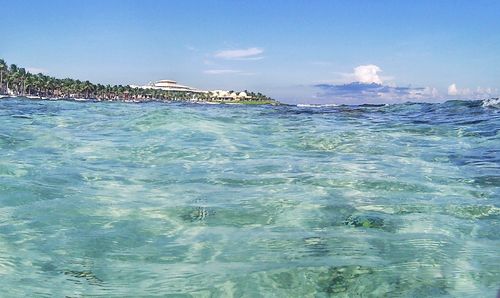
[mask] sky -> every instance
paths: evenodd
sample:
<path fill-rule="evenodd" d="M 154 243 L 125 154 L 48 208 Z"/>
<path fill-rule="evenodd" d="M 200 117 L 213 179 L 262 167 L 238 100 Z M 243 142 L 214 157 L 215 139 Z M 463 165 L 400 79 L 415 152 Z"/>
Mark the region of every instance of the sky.
<path fill-rule="evenodd" d="M 260 92 L 287 103 L 388 103 L 412 101 L 442 101 L 450 99 L 474 99 L 498 96 L 500 87 L 500 1 L 424 1 L 378 1 L 290 0 L 216 1 L 90 0 L 54 1 L 0 0 L 0 58 L 36 73 L 41 72 L 60 78 L 68 77 L 105 84 L 143 84 L 162 79 L 174 79 L 180 83 L 202 89 L 247 90 Z"/>

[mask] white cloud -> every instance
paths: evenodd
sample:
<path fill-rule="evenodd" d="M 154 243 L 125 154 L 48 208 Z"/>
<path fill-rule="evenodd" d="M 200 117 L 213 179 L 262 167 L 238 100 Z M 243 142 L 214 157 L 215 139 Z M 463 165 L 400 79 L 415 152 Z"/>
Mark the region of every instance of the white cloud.
<path fill-rule="evenodd" d="M 424 89 L 424 93 L 429 95 L 435 98 L 440 96 L 439 91 L 438 92 L 437 88 L 433 87 L 425 87 Z"/>
<path fill-rule="evenodd" d="M 474 91 L 478 94 L 493 95 L 498 94 L 498 89 L 496 88 L 492 88 L 488 87 L 488 88 L 477 87 L 476 91 Z"/>
<path fill-rule="evenodd" d="M 240 71 L 239 70 L 225 69 L 212 69 L 208 70 L 202 71 L 204 72 L 202 73 L 214 75 L 225 74 L 231 74 L 240 73 Z"/>
<path fill-rule="evenodd" d="M 448 88 L 448 95 L 450 95 L 454 96 L 458 94 L 458 90 L 455 83 L 451 84 Z"/>
<path fill-rule="evenodd" d="M 484 99 L 482 98 L 493 96 L 498 94 L 498 90 L 499 89 L 487 87 L 489 88 L 478 87 L 474 90 L 475 89 L 465 88 L 460 88 L 454 83 L 448 86 L 448 95 L 453 96 L 458 98 L 479 99 Z"/>
<path fill-rule="evenodd" d="M 381 78 L 378 74 L 378 73 L 383 71 L 376 65 L 371 64 L 367 65 L 361 65 L 355 68 L 354 69 L 354 77 L 357 82 L 369 84 L 374 83 L 378 84 L 382 84 L 383 82 Z"/>
<path fill-rule="evenodd" d="M 214 54 L 214 57 L 223 59 L 234 60 L 259 60 L 263 58 L 264 57 L 260 56 L 264 51 L 263 49 L 255 47 L 251 47 L 253 48 L 242 49 L 230 50 L 225 50 L 219 51 Z"/>
<path fill-rule="evenodd" d="M 360 65 L 354 68 L 352 73 L 335 72 L 333 73 L 341 77 L 329 82 L 340 84 L 345 84 L 355 82 L 367 84 L 371 84 L 373 83 L 382 85 L 383 84 L 392 86 L 396 86 L 393 81 L 395 77 L 389 76 L 383 76 L 379 74 L 383 71 L 379 66 L 372 64 L 366 65 Z"/>

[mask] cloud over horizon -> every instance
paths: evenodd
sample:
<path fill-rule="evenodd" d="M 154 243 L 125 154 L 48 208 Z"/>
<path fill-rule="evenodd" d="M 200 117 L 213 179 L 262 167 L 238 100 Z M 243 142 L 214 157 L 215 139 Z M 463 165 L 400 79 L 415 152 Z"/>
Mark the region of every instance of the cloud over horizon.
<path fill-rule="evenodd" d="M 448 86 L 448 90 L 447 94 L 456 98 L 482 99 L 485 97 L 494 96 L 494 95 L 498 95 L 498 89 L 496 88 L 484 88 L 480 87 L 480 86 L 475 89 L 465 88 L 460 88 L 454 83 L 452 83 L 452 84 Z"/>
<path fill-rule="evenodd" d="M 344 81 L 343 83 L 325 83 L 313 85 L 318 91 L 315 98 L 321 101 L 327 101 L 346 104 L 373 103 L 390 103 L 433 99 L 434 100 L 440 98 L 439 92 L 436 88 L 428 87 L 401 87 L 397 86 L 393 83 L 390 85 L 384 83 L 385 79 L 392 79 L 392 77 L 383 78 L 380 74 L 383 70 L 378 66 L 371 63 L 366 65 L 360 65 L 354 68 L 352 73 L 342 74 Z"/>
<path fill-rule="evenodd" d="M 317 84 L 313 86 L 321 91 L 316 94 L 316 98 L 323 101 L 329 101 L 337 103 L 348 104 L 373 103 L 391 103 L 411 101 L 433 98 L 439 98 L 439 94 L 436 88 L 428 87 L 419 87 L 415 88 L 411 87 L 395 87 L 374 83 L 352 82 L 352 83 L 336 85 L 334 84 Z"/>

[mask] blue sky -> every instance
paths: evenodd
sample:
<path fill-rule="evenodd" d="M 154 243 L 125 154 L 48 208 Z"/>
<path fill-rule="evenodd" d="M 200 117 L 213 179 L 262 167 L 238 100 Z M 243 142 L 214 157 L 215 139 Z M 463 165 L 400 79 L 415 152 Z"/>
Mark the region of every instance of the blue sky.
<path fill-rule="evenodd" d="M 440 101 L 453 98 L 481 98 L 497 95 L 500 88 L 500 1 L 285 1 L 131 1 L 123 0 L 92 1 L 22 1 L 0 0 L 0 58 L 36 72 L 41 70 L 56 77 L 70 77 L 108 84 L 141 84 L 165 78 L 175 79 L 182 83 L 204 89 L 246 89 L 260 91 L 287 102 L 343 103 L 421 101 Z"/>

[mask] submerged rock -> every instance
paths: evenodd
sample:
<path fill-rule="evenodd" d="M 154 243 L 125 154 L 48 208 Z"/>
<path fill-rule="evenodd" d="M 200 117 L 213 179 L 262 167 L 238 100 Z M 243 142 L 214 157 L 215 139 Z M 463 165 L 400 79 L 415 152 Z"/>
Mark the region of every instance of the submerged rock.
<path fill-rule="evenodd" d="M 328 205 L 321 208 L 321 215 L 314 218 L 313 217 L 312 221 L 316 222 L 316 225 L 321 227 L 336 226 L 343 225 L 346 218 L 356 212 L 355 208 L 349 205 L 340 205 L 334 204 L 336 205 Z"/>
<path fill-rule="evenodd" d="M 325 292 L 332 294 L 342 293 L 348 291 L 349 288 L 354 286 L 358 278 L 363 275 L 373 273 L 373 269 L 357 265 L 351 265 L 349 266 L 330 267 L 326 276 L 326 279 L 321 281 L 320 284 Z"/>
<path fill-rule="evenodd" d="M 96 276 L 92 271 L 85 271 L 71 270 L 67 270 L 63 272 L 65 273 L 63 274 L 68 275 L 76 278 L 83 279 L 84 279 L 91 284 L 100 284 L 104 282 Z"/>
<path fill-rule="evenodd" d="M 344 222 L 345 225 L 357 227 L 372 228 L 383 228 L 385 227 L 385 223 L 383 219 L 379 217 L 371 215 L 362 216 L 352 215 L 347 218 Z"/>
<path fill-rule="evenodd" d="M 183 214 L 181 217 L 183 220 L 193 222 L 204 221 L 208 216 L 213 214 L 213 212 L 210 212 L 207 208 L 203 207 L 196 207 L 195 209 L 186 214 Z"/>

